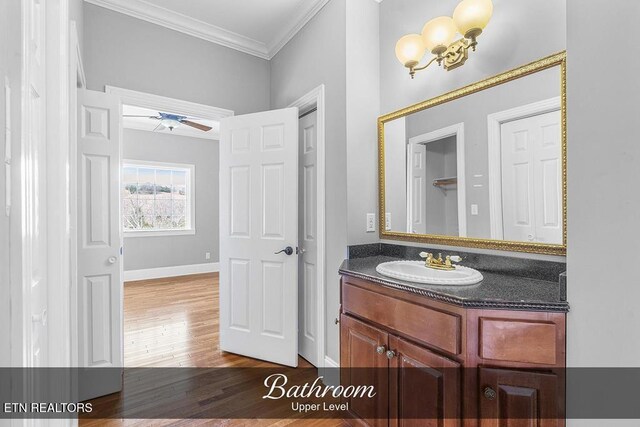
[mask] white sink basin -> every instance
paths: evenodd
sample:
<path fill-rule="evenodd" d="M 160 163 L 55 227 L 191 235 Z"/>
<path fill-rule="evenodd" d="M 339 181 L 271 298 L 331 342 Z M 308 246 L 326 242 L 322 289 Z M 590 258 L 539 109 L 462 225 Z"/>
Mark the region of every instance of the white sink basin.
<path fill-rule="evenodd" d="M 479 283 L 483 280 L 482 274 L 478 271 L 464 266 L 456 265 L 454 270 L 439 270 L 426 267 L 424 261 L 394 261 L 379 264 L 375 270 L 382 275 L 411 282 L 435 285 L 454 286 L 471 285 Z"/>

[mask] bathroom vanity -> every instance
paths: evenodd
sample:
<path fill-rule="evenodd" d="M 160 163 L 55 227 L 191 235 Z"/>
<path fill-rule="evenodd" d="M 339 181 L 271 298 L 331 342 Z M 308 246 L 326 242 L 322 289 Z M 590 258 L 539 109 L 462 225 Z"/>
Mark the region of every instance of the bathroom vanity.
<path fill-rule="evenodd" d="M 419 247 L 382 243 L 350 248 L 349 258 L 341 266 L 340 353 L 342 385 L 374 385 L 378 394 L 372 399 L 349 399 L 352 424 L 371 426 L 510 427 L 519 426 L 564 427 L 565 403 L 566 294 L 563 258 L 553 261 L 486 253 L 461 253 L 457 247 L 561 256 L 566 255 L 566 52 L 561 52 L 379 117 L 378 122 L 379 229 L 381 241 L 415 242 Z M 431 245 L 449 248 L 442 251 L 425 249 Z"/>
<path fill-rule="evenodd" d="M 350 409 L 354 425 L 382 426 L 411 425 L 478 427 L 501 426 L 522 423 L 544 427 L 564 425 L 565 315 L 569 308 L 557 277 L 563 264 L 529 261 L 498 257 L 469 255 L 470 262 L 481 269 L 485 279 L 478 285 L 453 287 L 411 283 L 382 276 L 374 269 L 381 263 L 401 258 L 388 256 L 394 245 L 381 245 L 383 254 L 346 260 L 341 267 L 341 310 L 340 319 L 342 384 L 374 384 L 378 393 L 374 399 L 350 399 Z M 502 262 L 519 264 L 512 268 Z"/>

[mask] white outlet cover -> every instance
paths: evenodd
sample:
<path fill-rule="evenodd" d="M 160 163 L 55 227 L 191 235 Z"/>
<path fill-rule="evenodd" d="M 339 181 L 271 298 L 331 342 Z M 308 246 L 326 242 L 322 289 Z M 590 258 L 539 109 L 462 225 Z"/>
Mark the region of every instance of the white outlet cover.
<path fill-rule="evenodd" d="M 366 231 L 369 232 L 374 232 L 376 231 L 375 226 L 375 214 L 373 213 L 368 213 L 367 216 Z"/>

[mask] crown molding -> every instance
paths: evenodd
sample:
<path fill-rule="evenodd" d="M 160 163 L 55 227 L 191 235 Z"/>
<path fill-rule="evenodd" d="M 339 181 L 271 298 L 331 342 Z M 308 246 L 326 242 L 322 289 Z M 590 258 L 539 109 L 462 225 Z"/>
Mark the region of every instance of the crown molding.
<path fill-rule="evenodd" d="M 265 44 L 242 35 L 222 28 L 155 5 L 143 0 L 85 0 L 85 2 L 118 12 L 192 36 L 265 59 L 270 59 L 269 51 Z"/>
<path fill-rule="evenodd" d="M 315 0 L 313 7 L 298 16 L 293 20 L 293 24 L 289 27 L 285 27 L 275 39 L 268 47 L 269 55 L 269 59 L 273 58 L 308 22 L 331 0 Z"/>
<path fill-rule="evenodd" d="M 143 0 L 83 0 L 86 2 L 98 6 L 177 31 L 195 37 L 252 55 L 269 61 L 331 0 L 315 0 L 310 8 L 302 11 L 293 19 L 290 25 L 284 25 L 283 29 L 274 40 L 267 44 L 228 30 L 153 4 Z"/>

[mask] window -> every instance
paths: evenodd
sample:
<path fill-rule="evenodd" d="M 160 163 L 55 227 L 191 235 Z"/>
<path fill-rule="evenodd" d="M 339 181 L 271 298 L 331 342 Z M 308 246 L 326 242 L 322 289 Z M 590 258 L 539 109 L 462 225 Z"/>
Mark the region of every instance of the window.
<path fill-rule="evenodd" d="M 122 202 L 122 217 L 125 236 L 188 234 L 195 234 L 194 213 L 194 165 L 188 165 L 133 161 L 125 161 L 123 166 L 121 198 Z"/>

